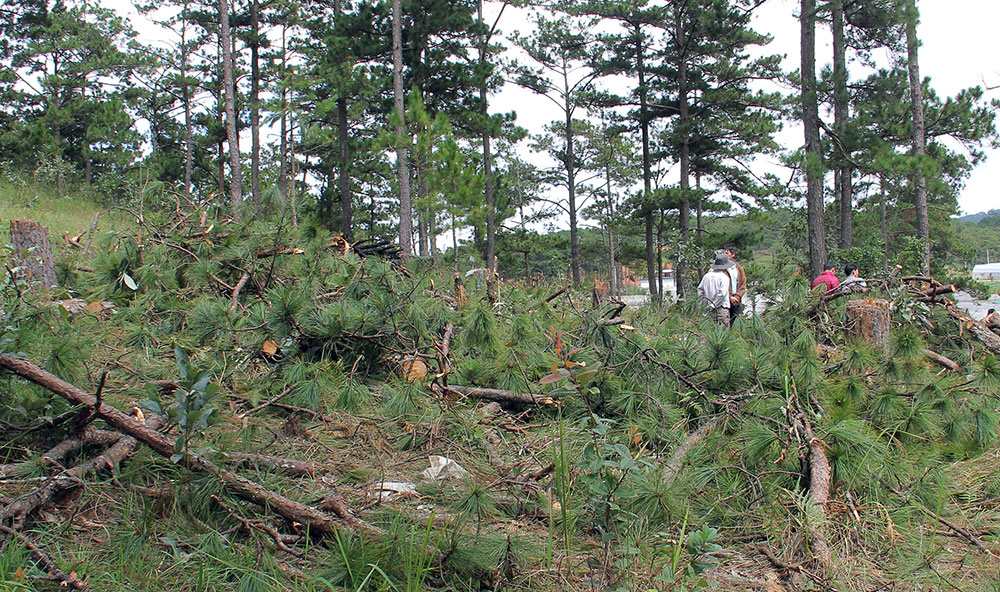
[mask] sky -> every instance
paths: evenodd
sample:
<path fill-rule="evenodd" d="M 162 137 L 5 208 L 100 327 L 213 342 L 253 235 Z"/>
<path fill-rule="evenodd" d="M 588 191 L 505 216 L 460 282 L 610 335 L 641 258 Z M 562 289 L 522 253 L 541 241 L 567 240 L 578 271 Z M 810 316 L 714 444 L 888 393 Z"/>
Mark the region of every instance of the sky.
<path fill-rule="evenodd" d="M 921 17 L 918 34 L 922 41 L 919 56 L 922 76 L 929 77 L 939 96 L 946 97 L 971 86 L 999 87 L 987 93 L 987 98 L 1000 98 L 1000 44 L 996 31 L 1000 18 L 1000 0 L 918 0 Z M 799 27 L 797 19 L 799 0 L 768 0 L 757 12 L 753 25 L 757 30 L 771 35 L 774 41 L 763 50 L 770 54 L 783 54 L 785 70 L 797 70 L 799 63 Z M 958 198 L 961 213 L 974 213 L 1000 207 L 1000 149 L 987 149 L 987 159 L 974 168 Z M 509 84 L 491 99 L 491 110 L 498 112 L 516 111 L 519 125 L 534 133 L 540 132 L 547 123 L 561 116 L 547 100 Z M 135 11 L 129 0 L 101 0 L 101 4 L 127 16 L 145 42 L 155 42 L 162 34 Z M 508 35 L 519 29 L 526 33 L 529 25 L 524 12 L 507 8 L 500 21 L 500 31 Z M 818 69 L 832 60 L 832 38 L 829 28 L 820 26 L 817 31 L 817 51 Z M 777 140 L 788 149 L 795 149 L 803 143 L 801 127 L 787 122 Z M 773 166 L 765 162 L 759 165 L 765 168 Z M 853 79 L 865 75 L 859 72 Z"/>

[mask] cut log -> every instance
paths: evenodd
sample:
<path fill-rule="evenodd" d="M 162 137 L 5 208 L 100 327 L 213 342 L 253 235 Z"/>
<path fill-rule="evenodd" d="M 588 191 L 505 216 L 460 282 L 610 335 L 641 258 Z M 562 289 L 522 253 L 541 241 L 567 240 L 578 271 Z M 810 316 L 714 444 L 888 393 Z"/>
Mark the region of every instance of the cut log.
<path fill-rule="evenodd" d="M 846 313 L 848 337 L 869 343 L 884 351 L 887 347 L 891 326 L 891 313 L 889 309 L 890 301 L 881 299 L 866 299 L 850 300 L 846 306 Z"/>
<path fill-rule="evenodd" d="M 302 524 L 313 534 L 330 535 L 345 527 L 370 537 L 380 537 L 384 531 L 355 517 L 342 505 L 334 516 L 283 496 L 214 463 L 196 454 L 190 454 L 181 461 L 182 465 L 193 471 L 212 474 L 219 478 L 228 490 L 240 497 L 269 509 L 288 520 Z M 28 362 L 0 354 L 0 366 L 62 397 L 75 404 L 93 408 L 98 402 L 92 395 Z M 161 455 L 169 457 L 175 453 L 173 441 L 163 434 L 148 427 L 103 401 L 97 409 L 98 414 L 112 427 L 139 440 Z"/>
<path fill-rule="evenodd" d="M 46 287 L 53 287 L 58 285 L 56 277 L 54 261 L 49 236 L 48 228 L 36 222 L 28 220 L 10 220 L 10 234 L 14 261 L 29 282 L 37 282 Z"/>
<path fill-rule="evenodd" d="M 679 473 L 690 450 L 704 439 L 718 423 L 721 415 L 711 420 L 707 421 L 698 428 L 689 434 L 686 439 L 682 442 L 674 449 L 666 463 L 662 480 L 668 487 L 675 479 Z"/>
<path fill-rule="evenodd" d="M 495 401 L 499 403 L 522 406 L 527 405 L 545 405 L 556 406 L 562 404 L 558 400 L 546 395 L 520 394 L 504 390 L 485 388 L 454 386 L 440 387 L 446 392 L 450 391 L 458 395 L 482 400 Z"/>
<path fill-rule="evenodd" d="M 917 294 L 918 299 L 932 299 L 937 296 L 955 292 L 956 286 L 952 284 L 940 285 L 917 291 L 916 296 Z"/>
<path fill-rule="evenodd" d="M 952 372 L 957 372 L 960 367 L 958 363 L 942 355 L 928 349 L 924 349 L 925 355 L 933 361 Z"/>
<path fill-rule="evenodd" d="M 830 495 L 830 485 L 832 470 L 825 448 L 825 443 L 815 436 L 811 424 L 805 414 L 801 412 L 797 415 L 806 438 L 809 451 L 809 496 L 812 503 L 819 507 L 825 517 Z M 831 551 L 824 535 L 822 525 L 806 519 L 811 548 L 825 575 L 829 574 L 832 560 Z"/>

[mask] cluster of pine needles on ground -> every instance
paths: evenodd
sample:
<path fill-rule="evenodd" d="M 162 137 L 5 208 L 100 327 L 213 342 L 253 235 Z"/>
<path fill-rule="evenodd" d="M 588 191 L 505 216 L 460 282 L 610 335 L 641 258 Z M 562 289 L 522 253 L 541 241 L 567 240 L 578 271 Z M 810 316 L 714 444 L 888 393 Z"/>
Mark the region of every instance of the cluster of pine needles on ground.
<path fill-rule="evenodd" d="M 1000 590 L 1000 453 L 996 443 L 1000 380 L 997 342 L 953 306 L 932 278 L 887 276 L 864 295 L 819 299 L 796 274 L 750 266 L 749 300 L 767 306 L 726 330 L 703 317 L 695 304 L 636 310 L 555 284 L 533 287 L 464 275 L 421 259 L 399 262 L 384 248 L 355 249 L 317 226 L 208 220 L 199 210 L 136 215 L 139 225 L 128 232 L 96 233 L 87 253 L 69 241 L 57 252 L 62 288 L 42 289 L 22 278 L 10 254 L 0 305 L 0 588 L 7 590 L 455 590 Z M 876 336 L 850 308 L 867 299 L 888 330 Z"/>

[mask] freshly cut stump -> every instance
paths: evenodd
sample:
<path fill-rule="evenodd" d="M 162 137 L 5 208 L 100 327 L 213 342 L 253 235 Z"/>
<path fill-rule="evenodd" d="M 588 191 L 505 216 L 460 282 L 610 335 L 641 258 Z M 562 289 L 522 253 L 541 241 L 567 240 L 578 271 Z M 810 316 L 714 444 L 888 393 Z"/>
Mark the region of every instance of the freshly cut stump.
<path fill-rule="evenodd" d="M 887 348 L 891 324 L 891 312 L 889 308 L 890 304 L 888 300 L 880 299 L 859 299 L 847 302 L 846 312 L 848 336 L 853 339 L 862 340 L 884 350 Z"/>
<path fill-rule="evenodd" d="M 48 287 L 58 286 L 49 235 L 48 228 L 34 221 L 28 220 L 11 220 L 10 227 L 10 232 L 14 261 L 30 282 L 39 282 Z"/>

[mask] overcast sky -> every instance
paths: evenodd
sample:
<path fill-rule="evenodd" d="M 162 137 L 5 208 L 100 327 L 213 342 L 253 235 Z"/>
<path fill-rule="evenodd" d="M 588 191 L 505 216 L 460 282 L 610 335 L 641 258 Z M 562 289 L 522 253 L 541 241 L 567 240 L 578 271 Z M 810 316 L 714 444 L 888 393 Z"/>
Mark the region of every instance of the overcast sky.
<path fill-rule="evenodd" d="M 939 96 L 945 97 L 971 86 L 1000 86 L 1000 44 L 996 30 L 1000 19 L 1000 0 L 918 0 L 921 17 L 918 33 L 923 43 L 919 55 L 922 76 L 929 76 Z M 768 0 L 759 10 L 754 23 L 755 29 L 772 35 L 774 39 L 766 49 L 767 53 L 785 55 L 785 70 L 797 70 L 799 63 L 799 27 L 796 17 L 799 0 Z M 959 206 L 963 213 L 973 213 L 1000 207 L 1000 150 L 988 150 L 988 158 L 973 171 L 959 197 Z M 519 124 L 533 133 L 542 132 L 542 127 L 560 115 L 548 102 L 516 87 L 505 89 L 492 99 L 491 109 L 498 112 L 516 110 Z M 101 4 L 128 16 L 140 33 L 144 42 L 156 42 L 158 34 L 132 7 L 130 0 L 101 0 Z M 507 8 L 500 22 L 500 29 L 508 35 L 527 26 L 524 12 Z M 820 26 L 817 32 L 818 69 L 830 61 L 832 40 L 829 28 Z M 787 122 L 778 139 L 789 150 L 802 144 L 801 128 Z M 1000 91 L 989 91 L 987 98 L 1000 98 Z M 863 77 L 862 72 L 852 77 Z"/>

